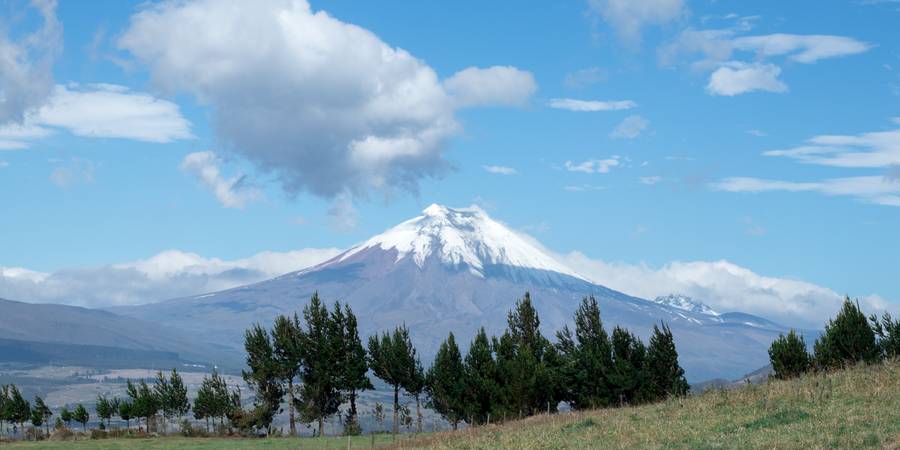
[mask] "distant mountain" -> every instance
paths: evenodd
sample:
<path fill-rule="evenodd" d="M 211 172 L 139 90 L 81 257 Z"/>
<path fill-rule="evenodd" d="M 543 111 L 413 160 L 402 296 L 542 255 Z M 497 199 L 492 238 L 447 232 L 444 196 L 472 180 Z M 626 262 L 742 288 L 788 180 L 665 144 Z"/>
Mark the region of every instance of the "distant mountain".
<path fill-rule="evenodd" d="M 98 363 L 105 367 L 118 364 L 112 361 L 121 361 L 125 367 L 142 366 L 141 362 L 145 362 L 147 367 L 164 362 L 168 365 L 174 361 L 193 362 L 205 362 L 217 359 L 225 360 L 230 353 L 206 344 L 184 332 L 144 321 L 99 310 L 55 304 L 33 304 L 0 299 L 0 361 L 30 362 L 53 361 L 59 364 L 81 364 L 94 366 Z M 228 367 L 238 367 L 241 359 L 234 359 Z"/>
<path fill-rule="evenodd" d="M 690 379 L 734 378 L 768 362 L 766 347 L 785 328 L 755 316 L 716 314 L 706 307 L 679 300 L 656 302 L 633 297 L 590 281 L 553 258 L 530 238 L 511 230 L 476 207 L 453 209 L 433 204 L 418 215 L 317 266 L 251 285 L 208 294 L 140 306 L 114 309 L 118 313 L 193 332 L 204 340 L 231 347 L 236 354 L 243 354 L 241 345 L 244 329 L 256 322 L 269 326 L 277 314 L 299 312 L 316 290 L 329 302 L 337 300 L 349 303 L 360 318 L 360 333 L 371 334 L 406 322 L 425 359 L 430 358 L 450 330 L 466 345 L 482 325 L 491 333 L 502 334 L 508 312 L 516 300 L 529 290 L 540 315 L 542 331 L 549 337 L 570 321 L 583 296 L 592 295 L 598 299 L 606 326 L 622 325 L 647 338 L 654 324 L 666 321 L 673 330 L 682 362 Z"/>
<path fill-rule="evenodd" d="M 654 302 L 660 304 L 670 306 L 674 308 L 701 314 L 705 314 L 713 316 L 718 316 L 719 314 L 704 303 L 697 301 L 687 296 L 674 294 L 670 294 L 666 296 L 659 296 L 654 299 Z"/>

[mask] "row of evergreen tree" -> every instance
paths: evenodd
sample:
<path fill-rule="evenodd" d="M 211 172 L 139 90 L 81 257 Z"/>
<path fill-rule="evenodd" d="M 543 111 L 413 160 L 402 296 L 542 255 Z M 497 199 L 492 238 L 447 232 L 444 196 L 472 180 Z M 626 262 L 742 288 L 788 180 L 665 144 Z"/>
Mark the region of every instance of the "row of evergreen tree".
<path fill-rule="evenodd" d="M 781 335 L 770 345 L 769 354 L 775 377 L 782 379 L 792 378 L 807 372 L 835 369 L 858 363 L 865 363 L 869 364 L 900 356 L 900 320 L 893 320 L 889 313 L 885 313 L 880 319 L 874 315 L 869 316 L 868 321 L 858 302 L 853 302 L 847 296 L 840 310 L 834 319 L 829 320 L 822 335 L 814 342 L 813 353 L 809 352 L 804 338 L 793 329 L 786 335 Z"/>
<path fill-rule="evenodd" d="M 53 413 L 40 396 L 35 396 L 33 404 L 26 400 L 17 386 L 13 384 L 0 386 L 0 432 L 6 432 L 12 434 L 25 433 L 25 423 L 29 423 L 38 430 L 43 426 L 49 435 L 49 422 Z M 74 421 L 81 424 L 85 430 L 90 417 L 88 411 L 82 404 L 78 404 L 71 412 L 67 407 L 63 407 L 57 419 L 57 428 L 64 422 L 67 427 Z"/>
<path fill-rule="evenodd" d="M 686 394 L 689 388 L 678 358 L 671 330 L 664 324 L 655 327 L 648 345 L 622 327 L 615 327 L 610 336 L 603 327 L 598 302 L 592 297 L 584 298 L 575 315 L 575 333 L 566 327 L 556 333 L 555 344 L 541 334 L 538 315 L 527 292 L 508 314 L 506 331 L 499 337 L 489 338 L 483 328 L 477 333 L 464 358 L 452 332 L 442 344 L 431 367 L 425 372 L 405 324 L 370 338 L 365 349 L 358 335 L 357 319 L 349 306 L 336 303 L 330 312 L 315 293 L 300 315 L 277 317 L 270 331 L 257 324 L 244 334 L 248 369 L 242 375 L 256 396 L 249 411 L 238 410 L 239 398 L 229 403 L 227 389 L 220 389 L 220 395 L 207 394 L 210 404 L 228 403 L 235 427 L 269 430 L 274 416 L 281 411 L 283 398 L 288 398 L 290 433 L 295 434 L 295 410 L 304 422 L 318 422 L 320 436 L 324 431 L 324 420 L 338 413 L 340 405 L 350 402 L 344 422 L 347 434 L 359 433 L 356 399 L 359 392 L 373 387 L 366 374 L 370 371 L 392 388 L 393 400 L 393 433 L 399 432 L 400 395 L 410 395 L 416 402 L 417 430 L 422 431 L 422 406 L 430 406 L 455 426 L 462 421 L 472 425 L 554 411 L 562 401 L 577 409 L 616 406 L 649 402 Z"/>

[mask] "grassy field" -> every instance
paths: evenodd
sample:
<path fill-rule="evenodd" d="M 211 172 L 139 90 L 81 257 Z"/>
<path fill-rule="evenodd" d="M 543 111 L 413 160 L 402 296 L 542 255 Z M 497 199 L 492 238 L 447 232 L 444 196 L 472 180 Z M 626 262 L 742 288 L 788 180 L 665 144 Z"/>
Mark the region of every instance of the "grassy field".
<path fill-rule="evenodd" d="M 690 448 L 694 449 L 751 448 L 805 449 L 810 448 L 881 448 L 900 449 L 900 360 L 881 365 L 855 368 L 827 375 L 813 374 L 791 381 L 776 381 L 761 385 L 750 385 L 729 391 L 710 391 L 701 395 L 647 406 L 539 416 L 501 425 L 493 425 L 455 432 L 445 432 L 403 438 L 393 445 L 389 435 L 377 435 L 376 446 L 399 448 L 478 449 L 502 448 L 519 449 L 558 448 Z M 297 449 L 348 449 L 347 438 L 212 439 L 168 437 L 164 438 L 4 444 L 8 448 L 86 449 L 91 448 L 116 449 Z M 359 436 L 349 442 L 351 448 L 370 448 L 371 436 Z"/>
<path fill-rule="evenodd" d="M 776 381 L 761 385 L 753 385 L 730 391 L 710 391 L 698 396 L 646 406 L 534 417 L 517 422 L 450 433 L 440 433 L 404 442 L 398 447 L 452 449 L 483 449 L 498 448 L 525 449 L 620 448 L 624 449 L 647 448 L 735 449 L 758 448 L 796 449 L 823 448 L 881 448 L 900 449 L 900 362 L 894 361 L 880 366 L 860 367 L 827 375 L 810 375 L 794 381 Z"/>

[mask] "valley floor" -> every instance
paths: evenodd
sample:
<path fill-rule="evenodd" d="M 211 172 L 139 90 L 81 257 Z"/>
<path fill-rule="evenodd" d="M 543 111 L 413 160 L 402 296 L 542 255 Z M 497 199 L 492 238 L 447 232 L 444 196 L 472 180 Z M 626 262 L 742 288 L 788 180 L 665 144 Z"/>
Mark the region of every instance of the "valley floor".
<path fill-rule="evenodd" d="M 781 449 L 836 448 L 883 448 L 900 449 L 900 360 L 873 366 L 861 366 L 829 374 L 811 374 L 796 380 L 777 381 L 730 390 L 712 390 L 700 395 L 644 406 L 538 416 L 501 425 L 493 425 L 452 432 L 438 432 L 415 437 L 407 436 L 392 444 L 390 435 L 377 435 L 375 445 L 384 448 L 488 449 L 493 448 L 526 449 L 617 448 L 627 449 L 646 448 L 777 448 Z M 175 438 L 96 440 L 5 444 L 7 448 L 103 449 L 157 449 L 180 448 L 193 449 L 368 448 L 373 444 L 369 435 L 348 440 L 344 437 L 322 438 L 233 439 Z"/>

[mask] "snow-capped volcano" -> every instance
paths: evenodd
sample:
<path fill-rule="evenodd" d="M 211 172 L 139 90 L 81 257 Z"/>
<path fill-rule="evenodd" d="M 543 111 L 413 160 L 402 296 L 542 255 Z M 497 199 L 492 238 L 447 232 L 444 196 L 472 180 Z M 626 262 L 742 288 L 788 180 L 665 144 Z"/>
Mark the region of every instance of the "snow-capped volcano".
<path fill-rule="evenodd" d="M 687 311 L 714 316 L 719 316 L 720 314 L 705 304 L 687 296 L 676 294 L 670 294 L 665 296 L 659 296 L 654 299 L 654 302 Z"/>
<path fill-rule="evenodd" d="M 432 203 L 421 215 L 406 221 L 376 236 L 338 256 L 333 262 L 344 261 L 368 249 L 376 248 L 387 251 L 396 250 L 396 262 L 409 258 L 419 267 L 423 267 L 427 259 L 432 256 L 437 257 L 441 263 L 455 267 L 464 266 L 473 274 L 484 278 L 486 269 L 492 266 L 505 266 L 560 273 L 587 281 L 575 272 L 550 256 L 535 242 L 492 219 L 478 206 L 454 209 Z"/>
<path fill-rule="evenodd" d="M 583 296 L 594 296 L 600 305 L 603 320 L 609 329 L 618 324 L 647 339 L 654 325 L 664 322 L 671 326 L 677 342 L 680 359 L 690 379 L 735 378 L 768 362 L 767 346 L 784 328 L 760 318 L 736 313 L 720 314 L 687 298 L 675 296 L 649 301 L 604 287 L 601 280 L 588 280 L 558 261 L 530 237 L 514 231 L 476 207 L 459 208 L 431 205 L 421 213 L 321 264 L 258 283 L 218 292 L 117 310 L 123 314 L 187 330 L 207 342 L 232 350 L 236 356 L 242 355 L 243 330 L 255 323 L 270 325 L 277 314 L 292 314 L 303 309 L 315 291 L 328 302 L 339 301 L 349 304 L 357 314 L 361 334 L 370 335 L 406 323 L 425 363 L 435 352 L 450 331 L 465 345 L 483 326 L 489 334 L 502 335 L 507 311 L 528 291 L 540 316 L 541 331 L 549 338 L 570 322 Z"/>

